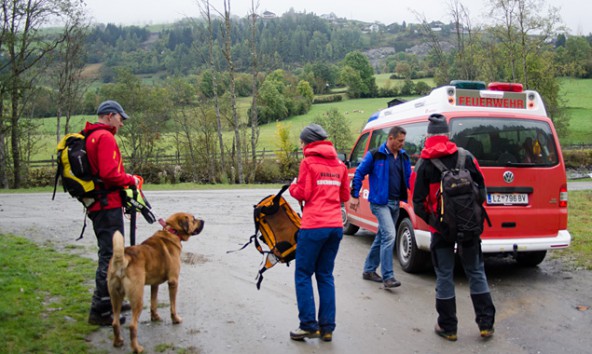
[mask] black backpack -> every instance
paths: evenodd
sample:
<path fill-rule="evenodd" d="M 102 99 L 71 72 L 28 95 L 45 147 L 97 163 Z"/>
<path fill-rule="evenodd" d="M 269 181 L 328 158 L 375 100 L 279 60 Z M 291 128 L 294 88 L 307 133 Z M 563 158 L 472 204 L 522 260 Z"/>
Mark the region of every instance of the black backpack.
<path fill-rule="evenodd" d="M 295 257 L 297 245 L 297 235 L 300 229 L 301 221 L 300 215 L 293 210 L 290 205 L 281 195 L 288 189 L 289 185 L 284 185 L 277 194 L 267 196 L 254 206 L 254 213 L 255 233 L 249 239 L 239 250 L 243 249 L 250 244 L 254 243 L 257 250 L 264 256 L 261 267 L 257 276 L 257 289 L 259 289 L 262 281 L 264 272 L 278 263 L 285 263 L 287 266 Z M 263 248 L 261 243 L 265 244 L 267 250 Z"/>
<path fill-rule="evenodd" d="M 441 182 L 437 197 L 438 203 L 437 212 L 438 224 L 445 239 L 451 242 L 464 243 L 480 236 L 483 231 L 484 220 L 487 219 L 489 226 L 491 224 L 484 208 L 477 184 L 473 180 L 470 173 L 465 167 L 466 150 L 458 147 L 458 157 L 456 165 L 454 169 L 450 170 L 437 158 L 429 159 L 441 172 Z"/>

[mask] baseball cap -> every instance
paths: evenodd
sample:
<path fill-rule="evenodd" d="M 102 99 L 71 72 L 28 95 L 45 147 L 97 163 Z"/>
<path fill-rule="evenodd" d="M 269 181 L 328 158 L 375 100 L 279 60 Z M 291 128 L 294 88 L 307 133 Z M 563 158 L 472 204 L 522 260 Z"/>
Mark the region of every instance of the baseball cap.
<path fill-rule="evenodd" d="M 111 113 L 116 113 L 120 114 L 123 118 L 124 119 L 128 119 L 129 117 L 124 111 L 122 107 L 117 101 L 112 100 L 108 100 L 103 102 L 99 105 L 99 106 L 97 110 L 97 115 L 101 115 Z"/>

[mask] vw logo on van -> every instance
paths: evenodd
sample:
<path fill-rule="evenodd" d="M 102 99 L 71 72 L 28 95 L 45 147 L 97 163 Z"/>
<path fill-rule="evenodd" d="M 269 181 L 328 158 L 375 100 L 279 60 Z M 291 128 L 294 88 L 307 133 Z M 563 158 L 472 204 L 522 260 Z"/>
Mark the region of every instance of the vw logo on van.
<path fill-rule="evenodd" d="M 506 183 L 512 183 L 514 180 L 514 174 L 510 171 L 505 171 L 503 174 L 503 178 Z"/>

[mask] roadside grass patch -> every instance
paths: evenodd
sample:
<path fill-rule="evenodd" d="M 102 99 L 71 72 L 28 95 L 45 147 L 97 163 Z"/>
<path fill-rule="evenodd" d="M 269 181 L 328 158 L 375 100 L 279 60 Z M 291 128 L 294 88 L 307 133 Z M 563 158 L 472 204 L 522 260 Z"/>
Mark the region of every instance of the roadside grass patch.
<path fill-rule="evenodd" d="M 592 230 L 592 215 L 590 212 L 592 209 L 592 190 L 586 190 L 584 191 L 575 191 L 569 192 L 568 203 L 568 229 L 572 237 L 572 241 L 569 248 L 557 251 L 557 255 L 567 257 L 579 268 L 583 268 L 588 270 L 592 270 L 592 235 L 590 230 Z"/>
<path fill-rule="evenodd" d="M 1 351 L 7 353 L 89 353 L 94 351 L 85 339 L 97 327 L 87 324 L 87 319 L 96 265 L 91 259 L 59 253 L 48 247 L 41 246 L 24 238 L 11 235 L 0 235 L 0 295 L 0 337 L 4 343 Z"/>

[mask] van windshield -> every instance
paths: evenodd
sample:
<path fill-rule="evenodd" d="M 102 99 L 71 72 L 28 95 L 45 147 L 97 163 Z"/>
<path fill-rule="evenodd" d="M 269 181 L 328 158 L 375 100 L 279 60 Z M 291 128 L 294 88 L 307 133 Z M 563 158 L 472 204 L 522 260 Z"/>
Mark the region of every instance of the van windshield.
<path fill-rule="evenodd" d="M 455 118 L 450 121 L 451 140 L 472 153 L 478 159 L 480 166 L 552 166 L 558 164 L 557 143 L 553 136 L 551 128 L 547 122 L 525 119 L 497 118 Z"/>

